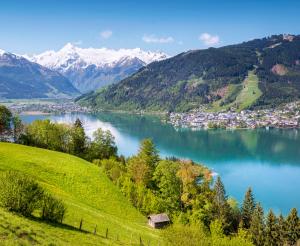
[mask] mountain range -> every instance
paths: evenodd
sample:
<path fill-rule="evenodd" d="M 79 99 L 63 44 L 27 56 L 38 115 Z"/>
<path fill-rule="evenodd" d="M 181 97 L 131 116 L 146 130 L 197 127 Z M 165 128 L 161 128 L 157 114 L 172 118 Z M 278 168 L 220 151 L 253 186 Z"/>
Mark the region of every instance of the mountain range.
<path fill-rule="evenodd" d="M 191 50 L 161 61 L 151 63 L 125 79 L 104 89 L 81 96 L 77 101 L 83 105 L 89 105 L 96 109 L 117 110 L 177 111 L 187 111 L 192 109 L 203 108 L 216 111 L 232 109 L 239 110 L 255 108 L 276 106 L 281 103 L 292 101 L 300 98 L 300 36 L 294 35 L 273 35 L 273 36 L 218 48 L 210 48 L 202 50 Z"/>
<path fill-rule="evenodd" d="M 23 57 L 1 50 L 0 51 L 0 98 L 12 98 L 17 99 L 21 98 L 25 99 L 38 98 L 70 98 L 79 95 L 78 90 L 74 88 L 70 81 L 59 73 L 51 70 L 36 63 L 31 62 Z"/>
<path fill-rule="evenodd" d="M 132 49 L 124 49 L 116 50 L 104 48 L 97 49 L 93 48 L 81 48 L 69 43 L 58 51 L 47 51 L 37 55 L 29 56 L 27 55 L 23 56 L 32 61 L 60 73 L 70 80 L 74 87 L 83 93 L 96 90 L 101 87 L 117 82 L 125 78 L 139 70 L 142 67 L 154 61 L 165 60 L 168 56 L 161 52 L 150 52 L 144 51 L 138 48 Z"/>

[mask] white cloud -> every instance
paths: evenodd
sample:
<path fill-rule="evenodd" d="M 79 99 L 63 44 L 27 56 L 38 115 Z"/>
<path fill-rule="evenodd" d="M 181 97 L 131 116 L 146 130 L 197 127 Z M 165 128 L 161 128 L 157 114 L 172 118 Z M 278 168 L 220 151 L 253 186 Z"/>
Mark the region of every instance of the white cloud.
<path fill-rule="evenodd" d="M 157 37 L 154 35 L 144 35 L 142 39 L 144 42 L 149 43 L 171 43 L 175 41 L 173 37 L 169 36 L 170 37 Z"/>
<path fill-rule="evenodd" d="M 105 30 L 100 33 L 101 38 L 106 39 L 110 38 L 112 35 L 112 31 L 110 30 Z"/>
<path fill-rule="evenodd" d="M 204 44 L 208 46 L 211 45 L 215 45 L 219 43 L 220 41 L 220 39 L 218 35 L 212 35 L 208 33 L 203 33 L 199 36 L 199 40 L 203 42 Z"/>

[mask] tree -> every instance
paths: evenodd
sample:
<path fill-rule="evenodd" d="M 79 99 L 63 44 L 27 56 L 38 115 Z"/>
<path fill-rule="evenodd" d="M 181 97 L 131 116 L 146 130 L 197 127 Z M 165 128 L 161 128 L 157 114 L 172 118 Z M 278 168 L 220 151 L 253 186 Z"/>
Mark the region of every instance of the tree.
<path fill-rule="evenodd" d="M 72 141 L 72 148 L 71 153 L 78 156 L 83 156 L 86 146 L 86 137 L 82 123 L 80 120 L 81 119 L 76 119 L 75 123 L 74 123 L 71 135 Z"/>
<path fill-rule="evenodd" d="M 100 128 L 93 133 L 94 140 L 93 140 L 89 149 L 87 159 L 91 161 L 95 159 L 108 159 L 111 157 L 116 157 L 117 155 L 117 148 L 115 144 L 115 140 L 114 137 L 109 130 L 105 131 Z"/>
<path fill-rule="evenodd" d="M 300 227 L 299 223 L 300 223 L 296 208 L 293 208 L 290 212 L 286 220 L 286 233 L 287 241 L 289 244 L 290 245 L 294 245 L 300 238 Z"/>
<path fill-rule="evenodd" d="M 181 191 L 181 200 L 186 207 L 190 206 L 192 202 L 192 201 L 196 196 L 198 193 L 203 175 L 203 169 L 200 165 L 196 165 L 191 161 L 181 160 L 180 162 L 179 160 L 180 166 L 177 175 L 180 178 L 182 186 Z"/>
<path fill-rule="evenodd" d="M 71 139 L 70 132 L 70 127 L 63 124 L 54 123 L 47 119 L 48 120 L 36 120 L 26 127 L 25 134 L 26 135 L 23 140 L 24 144 L 30 145 L 57 151 L 67 152 L 70 148 Z"/>
<path fill-rule="evenodd" d="M 18 117 L 20 116 L 15 116 L 12 118 L 13 128 L 13 136 L 14 142 L 19 142 L 19 140 L 24 130 L 24 126 L 20 118 Z"/>
<path fill-rule="evenodd" d="M 278 230 L 278 224 L 277 219 L 272 210 L 270 210 L 267 216 L 266 222 L 265 235 L 265 245 L 268 246 L 277 246 L 278 244 L 279 239 Z"/>
<path fill-rule="evenodd" d="M 265 231 L 264 217 L 264 213 L 263 209 L 259 203 L 258 203 L 255 208 L 253 212 L 250 224 L 250 228 L 249 229 L 253 243 L 258 246 L 262 246 L 264 245 Z"/>
<path fill-rule="evenodd" d="M 231 226 L 230 211 L 230 207 L 227 201 L 227 197 L 226 193 L 225 188 L 221 180 L 220 176 L 218 176 L 213 189 L 214 196 L 213 199 L 213 212 L 216 218 L 217 219 L 223 223 L 225 233 L 228 234 Z"/>
<path fill-rule="evenodd" d="M 128 166 L 128 172 L 131 177 L 136 184 L 141 184 L 145 186 L 147 186 L 150 184 L 152 176 L 152 171 L 146 161 L 138 156 L 132 156 L 128 161 L 127 168 Z"/>
<path fill-rule="evenodd" d="M 138 157 L 142 158 L 144 160 L 151 170 L 153 172 L 159 160 L 158 150 L 156 148 L 152 140 L 150 139 L 145 139 L 141 142 L 138 154 Z"/>
<path fill-rule="evenodd" d="M 158 152 L 153 143 L 150 139 L 143 139 L 140 145 L 139 151 L 137 156 L 134 156 L 128 160 L 128 169 L 129 173 L 134 181 L 138 184 L 142 184 L 148 187 L 152 187 L 153 189 L 154 185 L 152 179 L 153 174 L 156 166 L 159 160 L 159 157 Z"/>
<path fill-rule="evenodd" d="M 12 114 L 9 109 L 2 105 L 0 105 L 0 140 L 5 137 L 5 135 L 9 134 L 10 130 L 11 130 L 11 126 Z"/>
<path fill-rule="evenodd" d="M 280 214 L 278 218 L 278 229 L 279 239 L 279 243 L 280 245 L 284 245 L 286 241 L 286 223 L 284 218 L 282 214 Z"/>
<path fill-rule="evenodd" d="M 180 206 L 180 180 L 176 175 L 178 171 L 179 167 L 179 163 L 177 162 L 170 161 L 166 160 L 161 160 L 158 164 L 153 175 L 153 179 L 158 189 L 157 193 L 158 193 L 159 197 L 163 200 L 166 208 L 166 211 L 174 211 L 179 210 Z"/>
<path fill-rule="evenodd" d="M 245 196 L 241 210 L 242 224 L 244 228 L 248 229 L 250 226 L 251 220 L 255 207 L 255 203 L 254 198 L 252 193 L 252 189 L 249 187 L 245 195 Z"/>

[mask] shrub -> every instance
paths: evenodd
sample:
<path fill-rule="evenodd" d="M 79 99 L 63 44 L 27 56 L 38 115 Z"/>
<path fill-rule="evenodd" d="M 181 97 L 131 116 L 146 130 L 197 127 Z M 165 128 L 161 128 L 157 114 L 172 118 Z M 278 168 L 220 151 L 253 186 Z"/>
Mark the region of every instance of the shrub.
<path fill-rule="evenodd" d="M 45 220 L 53 222 L 62 222 L 63 219 L 66 211 L 66 209 L 62 201 L 55 198 L 49 194 L 45 194 L 42 201 L 41 210 L 41 217 L 44 221 Z"/>
<path fill-rule="evenodd" d="M 59 200 L 47 193 L 32 179 L 26 175 L 16 171 L 7 171 L 0 174 L 0 205 L 10 211 L 19 213 L 27 217 L 32 215 L 35 209 L 41 209 L 41 218 L 48 221 L 55 222 L 62 222 L 66 210 L 64 204 Z"/>
<path fill-rule="evenodd" d="M 25 216 L 30 216 L 34 210 L 39 207 L 39 203 L 43 197 L 44 193 L 42 188 L 33 180 L 29 177 L 19 172 L 15 171 L 8 171 L 0 174 L 0 205 L 10 211 L 16 212 L 21 214 Z"/>

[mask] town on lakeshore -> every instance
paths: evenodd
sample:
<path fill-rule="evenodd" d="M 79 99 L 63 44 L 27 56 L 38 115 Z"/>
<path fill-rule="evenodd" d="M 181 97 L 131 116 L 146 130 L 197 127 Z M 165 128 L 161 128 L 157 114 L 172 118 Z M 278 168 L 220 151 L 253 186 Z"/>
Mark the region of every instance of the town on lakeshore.
<path fill-rule="evenodd" d="M 37 100 L 9 100 L 2 102 L 2 104 L 7 106 L 14 114 L 26 114 L 35 115 L 54 114 L 77 113 L 88 113 L 92 111 L 88 108 L 77 104 L 72 100 L 66 100 L 68 99 L 60 100 L 54 100 L 56 99 L 50 100 L 44 100 L 41 99 Z"/>
<path fill-rule="evenodd" d="M 278 128 L 298 128 L 300 124 L 300 103 L 299 101 L 293 102 L 277 108 L 273 108 L 256 110 L 244 110 L 240 112 L 233 111 L 219 112 L 206 112 L 202 110 L 194 110 L 190 112 L 186 113 L 170 113 L 168 122 L 174 126 L 183 128 L 187 127 L 195 129 L 201 128 L 208 129 L 222 128 L 225 129 L 235 129 L 246 128 L 251 129 L 264 127 L 269 128 L 269 127 Z"/>

